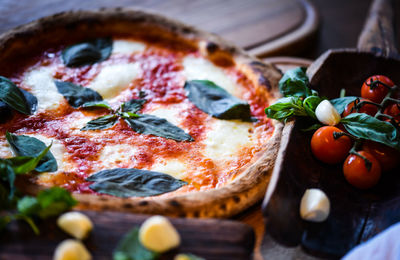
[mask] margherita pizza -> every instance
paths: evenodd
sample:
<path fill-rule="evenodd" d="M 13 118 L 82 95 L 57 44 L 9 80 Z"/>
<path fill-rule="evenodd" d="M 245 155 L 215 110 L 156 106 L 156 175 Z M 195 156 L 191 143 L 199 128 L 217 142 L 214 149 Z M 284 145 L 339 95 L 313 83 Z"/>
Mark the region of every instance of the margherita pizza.
<path fill-rule="evenodd" d="M 218 37 L 156 15 L 136 11 L 116 9 L 93 12 L 70 12 L 42 19 L 2 35 L 0 39 L 0 99 L 1 118 L 0 129 L 0 157 L 35 155 L 51 144 L 50 151 L 31 174 L 18 182 L 21 190 L 32 193 L 44 187 L 60 186 L 70 190 L 79 201 L 82 208 L 200 217 L 227 216 L 237 213 L 261 198 L 266 188 L 278 148 L 282 125 L 265 117 L 264 108 L 278 97 L 277 84 L 280 74 L 273 66 L 259 62 Z"/>

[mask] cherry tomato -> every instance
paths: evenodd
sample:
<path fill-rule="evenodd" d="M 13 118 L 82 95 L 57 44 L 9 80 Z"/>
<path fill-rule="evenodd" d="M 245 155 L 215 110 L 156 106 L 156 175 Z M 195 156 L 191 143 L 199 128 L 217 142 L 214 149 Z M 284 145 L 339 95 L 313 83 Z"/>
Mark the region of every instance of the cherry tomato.
<path fill-rule="evenodd" d="M 330 164 L 334 164 L 343 161 L 346 157 L 348 153 L 351 148 L 352 143 L 351 139 L 347 136 L 342 136 L 336 139 L 334 137 L 334 132 L 343 133 L 343 131 L 335 127 L 331 126 L 325 126 L 320 128 L 316 131 L 312 137 L 311 142 L 311 148 L 312 152 L 316 158 L 323 162 Z"/>
<path fill-rule="evenodd" d="M 377 113 L 378 109 L 377 106 L 370 104 L 364 104 L 360 107 L 358 112 L 357 112 L 355 108 L 353 109 L 354 106 L 362 101 L 370 101 L 370 100 L 362 98 L 361 99 L 357 99 L 354 101 L 348 104 L 342 115 L 344 117 L 352 113 L 361 113 L 365 113 L 371 116 L 373 116 Z"/>
<path fill-rule="evenodd" d="M 385 108 L 384 113 L 385 114 L 392 116 L 396 121 L 400 122 L 400 104 L 392 104 Z"/>
<path fill-rule="evenodd" d="M 379 81 L 391 87 L 395 84 L 388 77 L 381 75 L 375 75 L 370 77 L 363 83 L 361 90 L 361 97 L 368 99 L 376 103 L 381 103 L 384 98 L 387 94 L 388 93 L 388 89 L 383 85 L 379 83 L 375 84 L 371 84 L 375 81 Z"/>
<path fill-rule="evenodd" d="M 346 179 L 350 184 L 360 189 L 367 189 L 372 187 L 377 184 L 380 178 L 381 174 L 381 168 L 379 162 L 369 153 L 365 151 L 360 151 L 359 154 L 365 157 L 371 162 L 371 167 L 369 171 L 367 168 L 365 162 L 360 156 L 352 154 L 349 155 L 343 165 L 343 172 Z"/>
<path fill-rule="evenodd" d="M 386 171 L 390 170 L 394 168 L 399 164 L 400 160 L 400 152 L 397 150 L 393 148 L 383 144 L 376 142 L 370 141 L 366 141 L 363 146 L 364 150 L 369 153 L 379 161 L 382 171 Z"/>

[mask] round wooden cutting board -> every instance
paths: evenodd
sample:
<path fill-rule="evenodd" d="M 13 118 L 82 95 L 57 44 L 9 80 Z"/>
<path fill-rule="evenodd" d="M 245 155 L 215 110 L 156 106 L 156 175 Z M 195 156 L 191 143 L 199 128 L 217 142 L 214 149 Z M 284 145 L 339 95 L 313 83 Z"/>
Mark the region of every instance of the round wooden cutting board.
<path fill-rule="evenodd" d="M 179 0 L 116 0 L 112 1 L 104 0 L 89 0 L 85 1 L 75 0 L 64 1 L 60 0 L 45 1 L 41 0 L 23 0 L 19 1 L 9 0 L 1 0 L 0 5 L 0 34 L 16 26 L 30 22 L 41 17 L 64 11 L 82 9 L 86 10 L 104 7 L 131 7 L 137 9 L 146 9 L 181 21 L 209 32 L 215 33 L 247 50 L 254 55 L 262 57 L 289 53 L 293 55 L 300 52 L 312 38 L 317 29 L 318 19 L 315 8 L 306 0 L 254 0 L 250 1 L 234 0 L 227 1 L 219 0 L 197 0 L 193 1 Z"/>

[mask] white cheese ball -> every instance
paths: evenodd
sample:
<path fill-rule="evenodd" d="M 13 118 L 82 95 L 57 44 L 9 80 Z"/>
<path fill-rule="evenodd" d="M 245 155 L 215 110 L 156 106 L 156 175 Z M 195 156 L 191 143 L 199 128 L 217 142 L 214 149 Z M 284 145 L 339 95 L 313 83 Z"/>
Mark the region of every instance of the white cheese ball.
<path fill-rule="evenodd" d="M 326 194 L 322 190 L 318 189 L 307 189 L 301 200 L 300 207 L 300 216 L 305 220 L 315 222 L 322 222 L 326 220 L 329 215 L 330 211 L 330 202 Z"/>
<path fill-rule="evenodd" d="M 90 260 L 92 259 L 91 255 L 83 244 L 78 240 L 71 239 L 67 239 L 60 243 L 57 247 L 54 254 L 53 259 L 54 260 Z"/>
<path fill-rule="evenodd" d="M 90 232 L 93 228 L 93 225 L 91 221 L 87 216 L 82 213 L 78 212 L 68 212 L 59 216 L 57 220 L 57 224 L 61 229 L 75 238 L 82 240 L 83 239 L 87 237 Z"/>
<path fill-rule="evenodd" d="M 139 239 L 142 245 L 148 249 L 160 253 L 165 252 L 179 246 L 180 242 L 180 237 L 178 233 L 174 227 L 166 217 L 160 216 L 154 216 L 147 219 L 141 226 L 139 230 Z"/>
<path fill-rule="evenodd" d="M 318 120 L 323 124 L 332 126 L 336 125 L 340 122 L 341 118 L 340 114 L 338 112 L 334 106 L 327 100 L 323 100 L 317 107 L 315 111 L 315 114 Z"/>

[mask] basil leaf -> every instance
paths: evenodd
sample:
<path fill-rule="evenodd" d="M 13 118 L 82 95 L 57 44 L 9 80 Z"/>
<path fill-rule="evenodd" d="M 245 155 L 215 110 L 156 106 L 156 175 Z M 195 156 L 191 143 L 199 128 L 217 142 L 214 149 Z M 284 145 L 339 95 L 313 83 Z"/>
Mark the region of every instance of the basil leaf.
<path fill-rule="evenodd" d="M 124 198 L 131 197 L 140 197 L 153 196 L 173 191 L 187 184 L 186 182 L 177 179 L 167 174 L 151 171 L 130 168 L 132 169 L 119 168 L 114 169 L 102 170 L 86 178 L 87 181 L 91 181 L 95 182 L 88 187 L 97 192 Z"/>
<path fill-rule="evenodd" d="M 118 244 L 117 247 L 113 253 L 113 260 L 152 260 L 157 259 L 158 253 L 151 251 L 147 249 L 140 243 L 139 236 L 139 228 L 135 227 L 129 231 Z"/>
<path fill-rule="evenodd" d="M 58 187 L 52 187 L 52 188 L 40 191 L 37 197 L 26 196 L 19 201 L 17 205 L 18 211 L 23 214 L 29 216 L 36 216 L 42 218 L 42 219 L 58 215 L 68 210 L 77 204 L 77 201 L 73 198 L 69 192 L 62 188 Z"/>
<path fill-rule="evenodd" d="M 293 116 L 306 116 L 308 115 L 306 111 L 303 106 L 303 101 L 298 97 L 286 97 L 278 100 L 273 104 L 265 109 L 265 114 L 266 112 L 267 117 L 281 121 L 285 121 L 292 117 Z"/>
<path fill-rule="evenodd" d="M 191 102 L 197 107 L 204 112 L 214 117 L 221 119 L 240 119 L 243 121 L 251 122 L 252 120 L 250 112 L 250 107 L 248 103 L 235 97 L 230 94 L 225 90 L 214 83 L 210 81 L 206 80 L 193 80 L 191 81 L 186 81 L 184 87 L 187 92 L 188 97 Z"/>
<path fill-rule="evenodd" d="M 81 129 L 80 128 L 81 131 L 92 130 L 97 130 L 110 128 L 115 125 L 118 119 L 118 116 L 114 115 L 105 115 L 90 121 Z"/>
<path fill-rule="evenodd" d="M 142 107 L 146 101 L 145 99 L 133 99 L 131 100 L 126 102 L 121 105 L 121 108 L 122 112 L 128 112 L 135 113 L 139 112 L 142 108 Z"/>
<path fill-rule="evenodd" d="M 108 103 L 109 102 L 103 101 L 95 101 L 93 102 L 89 102 L 85 103 L 80 107 L 85 108 L 90 108 L 88 109 L 95 108 L 104 108 L 109 110 L 112 111 L 112 109 Z"/>
<path fill-rule="evenodd" d="M 62 53 L 62 57 L 64 64 L 68 67 L 78 67 L 86 65 L 90 65 L 107 59 L 110 55 L 112 51 L 112 47 L 113 43 L 111 38 L 99 38 L 92 41 L 89 41 L 73 45 L 66 48 Z"/>
<path fill-rule="evenodd" d="M 41 154 L 44 150 L 49 149 L 43 142 L 33 137 L 21 135 L 15 135 L 8 132 L 6 134 L 6 138 L 12 149 L 18 156 L 40 157 L 43 156 L 35 168 L 36 172 L 52 172 L 57 171 L 57 162 L 52 153 L 48 150 L 45 155 Z"/>
<path fill-rule="evenodd" d="M 14 198 L 15 188 L 14 181 L 15 183 L 15 174 L 9 162 L 5 159 L 0 159 L 0 177 L 1 183 L 4 183 L 8 188 L 3 187 L 2 192 L 4 194 L 4 189 L 8 189 L 8 200 L 12 200 Z M 0 204 L 3 204 L 4 201 L 1 201 Z"/>
<path fill-rule="evenodd" d="M 352 113 L 341 120 L 345 128 L 348 132 L 356 137 L 370 140 L 385 144 L 398 150 L 400 150 L 400 135 L 396 128 L 392 124 L 377 119 L 369 115 L 362 113 Z"/>
<path fill-rule="evenodd" d="M 330 100 L 331 104 L 335 107 L 339 114 L 342 114 L 348 105 L 349 104 L 357 99 L 357 97 L 349 96 L 347 97 L 338 98 Z"/>
<path fill-rule="evenodd" d="M 171 139 L 178 141 L 195 141 L 190 135 L 186 133 L 180 128 L 172 124 L 165 119 L 161 118 L 151 115 L 144 114 L 137 118 L 124 118 L 128 125 L 136 132 L 142 134 L 153 135 L 166 138 Z"/>
<path fill-rule="evenodd" d="M 93 90 L 79 85 L 76 85 L 70 82 L 58 81 L 54 81 L 58 91 L 61 94 L 66 98 L 68 102 L 72 107 L 77 108 L 83 105 L 88 102 L 102 101 L 103 99 L 100 94 Z"/>
<path fill-rule="evenodd" d="M 11 81 L 8 78 L 0 76 L 0 101 L 4 102 L 6 104 L 13 109 L 17 111 L 26 115 L 29 115 L 33 112 L 31 111 L 36 109 L 37 101 L 37 99 L 30 94 L 25 94 L 28 95 L 32 100 L 29 101 L 33 102 L 34 99 L 36 99 L 36 104 L 34 108 L 29 106 L 30 105 L 25 97 L 24 92 L 19 88 Z"/>
<path fill-rule="evenodd" d="M 289 96 L 306 97 L 317 94 L 314 90 L 314 94 L 309 87 L 309 82 L 308 78 L 306 74 L 306 67 L 298 67 L 287 71 L 283 76 L 279 82 L 279 88 L 281 93 L 285 96 Z"/>
<path fill-rule="evenodd" d="M 316 117 L 315 112 L 316 108 L 323 99 L 317 96 L 310 96 L 306 98 L 305 98 L 303 102 L 303 106 L 307 114 L 311 117 L 315 119 L 316 119 Z"/>

